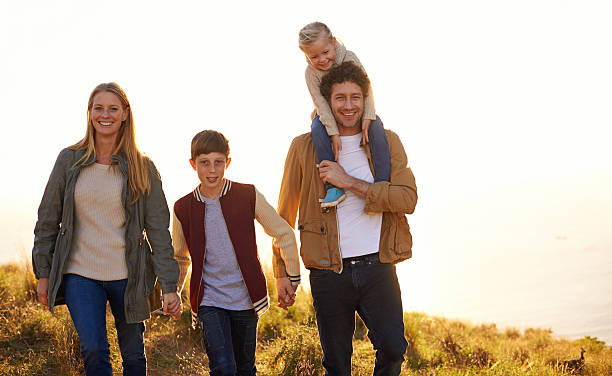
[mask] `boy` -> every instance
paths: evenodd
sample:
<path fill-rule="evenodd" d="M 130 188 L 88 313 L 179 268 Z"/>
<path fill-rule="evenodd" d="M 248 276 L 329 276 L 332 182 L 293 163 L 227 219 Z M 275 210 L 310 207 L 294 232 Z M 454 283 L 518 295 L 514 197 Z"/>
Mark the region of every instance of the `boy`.
<path fill-rule="evenodd" d="M 276 278 L 280 307 L 285 308 L 293 304 L 295 297 L 295 290 L 300 281 L 298 252 L 293 230 L 266 201 L 253 185 L 235 183 L 224 178 L 224 174 L 231 161 L 228 141 L 221 133 L 211 130 L 205 130 L 195 135 L 192 141 L 190 164 L 197 173 L 200 183 L 196 189 L 177 201 L 174 206 L 174 216 L 172 229 L 175 257 L 179 263 L 181 271 L 178 284 L 182 289 L 190 263 L 193 267 L 190 282 L 190 302 L 192 315 L 196 315 L 201 327 L 203 340 L 209 360 L 210 375 L 256 375 L 255 356 L 257 320 L 268 308 L 266 283 L 257 252 L 254 223 L 255 218 L 262 225 L 266 233 L 273 237 L 273 243 L 284 263 L 285 270 L 280 273 L 275 269 L 275 275 L 288 275 Z"/>

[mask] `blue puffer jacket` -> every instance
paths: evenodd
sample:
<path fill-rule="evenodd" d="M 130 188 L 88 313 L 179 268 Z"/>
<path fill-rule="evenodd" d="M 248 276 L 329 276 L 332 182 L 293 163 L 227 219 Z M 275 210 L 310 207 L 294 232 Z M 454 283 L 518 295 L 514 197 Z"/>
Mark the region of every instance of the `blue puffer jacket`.
<path fill-rule="evenodd" d="M 122 200 L 126 215 L 125 231 L 126 259 L 128 274 L 128 281 L 124 298 L 126 319 L 128 323 L 139 322 L 150 318 L 150 311 L 160 307 L 152 305 L 155 282 L 157 278 L 163 293 L 176 292 L 179 273 L 178 263 L 173 258 L 173 249 L 169 232 L 169 213 L 160 177 L 153 163 L 149 161 L 151 188 L 149 194 L 141 195 L 135 203 L 130 204 L 131 194 L 128 185 L 126 158 L 120 155 L 113 155 L 111 160 L 117 164 L 123 176 Z M 48 302 L 52 313 L 55 305 L 64 304 L 63 283 L 63 274 L 71 247 L 74 229 L 74 192 L 77 179 L 82 168 L 95 162 L 95 155 L 84 163 L 74 166 L 86 151 L 64 149 L 59 154 L 44 192 L 38 211 L 38 220 L 34 229 L 35 236 L 32 258 L 33 267 L 36 278 L 49 277 Z"/>

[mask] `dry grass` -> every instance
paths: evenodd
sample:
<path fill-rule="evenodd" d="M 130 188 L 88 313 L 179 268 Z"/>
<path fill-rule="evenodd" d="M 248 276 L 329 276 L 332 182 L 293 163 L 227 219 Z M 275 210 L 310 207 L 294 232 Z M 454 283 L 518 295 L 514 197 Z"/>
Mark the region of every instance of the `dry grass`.
<path fill-rule="evenodd" d="M 546 375 L 555 376 L 577 374 L 588 375 L 612 375 L 612 349 L 592 336 L 573 341 L 553 339 L 550 329 L 528 329 L 523 332 L 512 328 L 501 331 L 494 325 L 473 325 L 414 312 L 404 314 L 405 332 L 409 345 L 401 375 Z M 0 373 L 10 375 L 83 375 L 78 339 L 65 305 L 58 307 L 53 315 L 35 302 L 35 280 L 26 262 L 23 266 L 7 265 L 0 267 Z M 257 368 L 261 375 L 322 375 L 321 352 L 311 299 L 308 292 L 300 290 L 296 304 L 286 312 L 274 306 L 260 320 L 258 329 Z M 155 316 L 147 322 L 145 341 L 150 375 L 208 375 L 207 360 L 199 331 L 191 329 L 190 313 L 186 310 L 179 321 L 162 316 Z M 353 376 L 372 375 L 375 354 L 366 336 L 367 330 L 358 322 L 354 343 Z M 120 374 L 121 363 L 112 316 L 108 313 L 108 328 L 113 370 Z M 586 350 L 584 368 L 578 372 L 563 366 L 563 361 L 579 357 L 581 347 Z M 270 288 L 271 301 L 275 301 L 275 292 Z"/>

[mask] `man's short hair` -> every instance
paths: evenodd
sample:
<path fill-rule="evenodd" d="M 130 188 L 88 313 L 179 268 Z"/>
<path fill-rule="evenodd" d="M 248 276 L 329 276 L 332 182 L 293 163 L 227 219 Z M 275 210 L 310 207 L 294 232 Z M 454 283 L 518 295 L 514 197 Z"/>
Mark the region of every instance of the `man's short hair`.
<path fill-rule="evenodd" d="M 351 61 L 346 61 L 339 65 L 330 69 L 323 77 L 320 86 L 320 92 L 329 103 L 331 98 L 332 88 L 334 84 L 347 82 L 352 82 L 360 86 L 363 96 L 366 97 L 369 91 L 370 81 L 367 75 L 363 69 Z"/>
<path fill-rule="evenodd" d="M 205 130 L 196 134 L 193 138 L 191 144 L 191 159 L 195 161 L 198 155 L 216 152 L 223 153 L 228 159 L 230 150 L 228 141 L 223 134 L 214 130 Z"/>

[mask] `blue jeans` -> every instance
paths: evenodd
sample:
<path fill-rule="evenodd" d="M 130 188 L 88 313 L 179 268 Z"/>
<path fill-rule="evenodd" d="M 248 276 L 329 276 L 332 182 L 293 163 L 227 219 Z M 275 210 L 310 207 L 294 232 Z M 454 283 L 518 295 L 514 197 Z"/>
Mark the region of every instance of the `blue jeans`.
<path fill-rule="evenodd" d="M 368 133 L 369 139 L 369 144 L 374 170 L 374 182 L 386 181 L 390 181 L 390 154 L 388 142 L 381 119 L 377 116 L 375 120 L 371 122 Z M 324 160 L 335 161 L 331 140 L 327 132 L 325 127 L 321 122 L 317 114 L 312 122 L 311 131 L 311 137 L 318 163 Z M 326 190 L 335 187 L 329 183 L 325 183 Z"/>
<path fill-rule="evenodd" d="M 329 270 L 310 269 L 310 282 L 323 356 L 322 362 L 325 369 L 325 375 L 342 376 L 351 375 L 352 338 L 355 327 L 355 311 L 359 314 L 368 329 L 368 336 L 376 352 L 376 356 L 374 372 L 375 376 L 399 375 L 407 342 L 404 336 L 403 314 L 400 289 L 394 265 L 380 263 L 377 253 L 352 259 L 343 259 L 343 272 L 339 274 Z"/>
<path fill-rule="evenodd" d="M 209 362 L 210 376 L 246 376 L 256 375 L 255 356 L 257 328 L 258 316 L 253 309 L 238 311 L 225 309 L 209 306 L 199 306 L 198 311 L 198 318 L 202 331 L 202 336 Z"/>
<path fill-rule="evenodd" d="M 146 375 L 146 361 L 143 337 L 145 327 L 144 323 L 128 324 L 125 319 L 124 306 L 124 294 L 128 279 L 113 281 L 98 281 L 74 274 L 67 274 L 62 277 L 65 289 L 65 300 L 80 340 L 86 375 L 112 375 L 112 370 L 109 358 L 110 353 L 106 329 L 106 305 L 108 300 L 115 322 L 122 359 L 123 375 Z"/>

